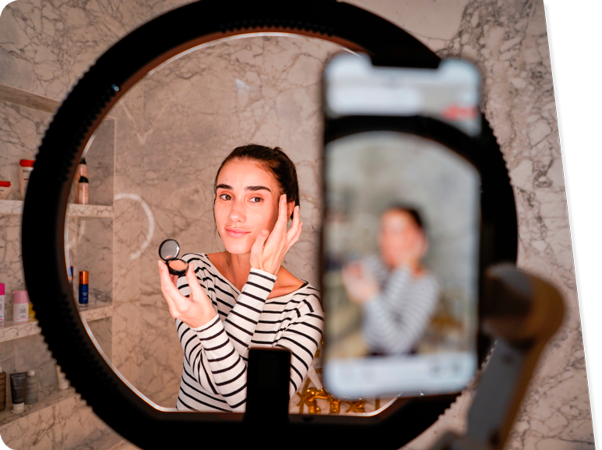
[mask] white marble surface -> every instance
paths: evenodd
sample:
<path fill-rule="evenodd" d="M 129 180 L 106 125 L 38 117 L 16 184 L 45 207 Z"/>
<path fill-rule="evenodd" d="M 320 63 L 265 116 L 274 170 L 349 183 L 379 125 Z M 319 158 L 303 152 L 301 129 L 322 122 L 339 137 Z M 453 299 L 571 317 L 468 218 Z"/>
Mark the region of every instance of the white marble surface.
<path fill-rule="evenodd" d="M 6 320 L 0 324 L 0 342 L 10 341 L 16 339 L 23 337 L 34 335 L 40 333 L 40 329 L 37 321 L 19 322 L 14 322 L 11 320 Z"/>
<path fill-rule="evenodd" d="M 157 244 L 165 237 L 177 237 L 185 251 L 205 251 L 219 248 L 211 229 L 210 186 L 216 165 L 231 147 L 250 141 L 281 146 L 292 154 L 306 187 L 317 183 L 318 116 L 316 103 L 317 77 L 323 61 L 336 46 L 293 39 L 257 38 L 212 47 L 197 61 L 195 54 L 169 65 L 136 87 L 115 109 L 117 152 L 116 156 L 115 193 L 135 193 L 145 200 L 154 216 L 155 231 L 147 251 L 135 260 L 130 259 L 147 239 L 150 230 L 143 207 L 124 200 L 115 203 L 114 244 L 114 359 L 124 374 L 152 398 L 158 398 L 161 384 L 179 374 L 181 359 L 171 320 L 154 281 Z M 508 446 L 512 449 L 593 449 L 594 443 L 573 267 L 543 5 L 542 0 L 450 0 L 355 0 L 357 4 L 405 28 L 441 56 L 464 57 L 476 62 L 484 78 L 482 107 L 498 139 L 511 175 L 517 200 L 520 239 L 519 266 L 555 282 L 566 297 L 568 313 L 565 323 L 543 357 Z M 19 0 L 9 5 L 0 19 L 0 82 L 59 100 L 101 51 L 132 27 L 183 2 L 168 0 L 147 4 L 137 0 L 104 3 L 76 2 L 59 6 L 39 0 Z M 294 273 L 310 278 L 315 237 L 319 195 L 310 189 L 301 197 L 302 216 L 306 226 L 304 240 L 296 245 L 287 260 Z M 463 430 L 471 396 L 467 393 L 427 432 L 406 447 L 413 450 L 425 449 L 447 429 Z M 13 108 L 6 133 L 16 137 L 7 148 L 34 148 L 21 142 L 45 122 Z M 0 233 L 16 235 L 18 227 L 0 216 Z M 0 248 L 12 251 L 16 239 L 4 238 Z"/>

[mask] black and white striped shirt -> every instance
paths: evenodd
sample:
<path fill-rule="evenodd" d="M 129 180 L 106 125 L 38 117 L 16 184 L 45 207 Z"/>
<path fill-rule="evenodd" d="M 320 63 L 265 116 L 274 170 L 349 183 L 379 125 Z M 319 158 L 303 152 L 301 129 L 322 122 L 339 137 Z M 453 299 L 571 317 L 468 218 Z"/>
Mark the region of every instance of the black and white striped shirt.
<path fill-rule="evenodd" d="M 182 258 L 194 266 L 197 278 L 218 312 L 217 316 L 208 323 L 198 328 L 191 328 L 176 318 L 177 331 L 184 353 L 183 371 L 177 405 L 178 410 L 191 411 L 230 411 L 241 412 L 245 411 L 248 351 L 250 347 L 280 347 L 289 349 L 292 354 L 289 392 L 291 396 L 300 388 L 310 366 L 321 339 L 323 328 L 323 314 L 317 290 L 306 282 L 296 291 L 280 297 L 267 298 L 274 286 L 276 275 L 257 269 L 251 269 L 248 279 L 240 293 L 212 264 L 206 254 L 186 254 Z M 190 296 L 190 289 L 184 276 L 178 279 L 177 286 L 183 295 Z"/>
<path fill-rule="evenodd" d="M 404 265 L 390 272 L 379 258 L 371 257 L 365 259 L 365 267 L 372 272 L 382 289 L 379 295 L 370 301 L 364 304 L 362 330 L 364 338 L 372 351 L 388 354 L 402 354 L 410 352 L 422 336 L 436 308 L 439 298 L 439 285 L 434 275 L 428 272 L 415 279 L 409 268 Z"/>

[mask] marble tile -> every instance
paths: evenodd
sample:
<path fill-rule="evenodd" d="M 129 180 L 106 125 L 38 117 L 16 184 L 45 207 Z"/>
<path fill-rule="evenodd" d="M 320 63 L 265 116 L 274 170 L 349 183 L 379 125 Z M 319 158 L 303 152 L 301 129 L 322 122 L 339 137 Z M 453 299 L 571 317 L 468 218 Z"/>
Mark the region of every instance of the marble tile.
<path fill-rule="evenodd" d="M 78 1 L 67 4 L 60 4 L 39 0 L 20 0 L 7 6 L 0 19 L 0 83 L 56 100 L 62 100 L 71 87 L 103 51 L 138 24 L 144 19 L 145 2 L 140 0 L 95 2 Z"/>
<path fill-rule="evenodd" d="M 92 333 L 94 338 L 110 362 L 112 358 L 112 317 L 106 317 L 104 318 L 95 318 L 94 320 L 86 319 L 87 324 Z M 95 311 L 101 311 L 99 309 Z"/>
<path fill-rule="evenodd" d="M 49 113 L 6 102 L 0 100 L 0 180 L 11 182 L 11 192 L 8 200 L 23 200 L 19 188 L 19 181 L 18 168 L 20 159 L 34 159 L 43 134 L 51 119 L 51 115 Z"/>

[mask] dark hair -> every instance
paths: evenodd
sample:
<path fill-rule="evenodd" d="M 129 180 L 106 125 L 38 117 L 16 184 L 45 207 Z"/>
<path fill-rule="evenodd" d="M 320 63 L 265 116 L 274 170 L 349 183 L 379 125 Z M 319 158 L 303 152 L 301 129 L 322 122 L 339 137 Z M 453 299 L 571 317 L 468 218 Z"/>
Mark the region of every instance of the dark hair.
<path fill-rule="evenodd" d="M 216 193 L 217 183 L 218 176 L 225 164 L 232 160 L 237 159 L 248 160 L 258 162 L 272 174 L 281 188 L 281 193 L 287 195 L 287 203 L 293 201 L 295 206 L 300 205 L 298 181 L 296 169 L 294 164 L 281 148 L 277 147 L 272 148 L 255 144 L 248 144 L 248 145 L 237 147 L 223 160 L 216 174 L 214 184 L 214 193 Z M 291 218 L 294 216 L 292 212 Z"/>
<path fill-rule="evenodd" d="M 417 209 L 411 206 L 400 203 L 395 203 L 386 208 L 383 214 L 389 211 L 393 211 L 402 212 L 408 213 L 412 218 L 421 231 L 426 232 L 424 223 L 420 214 Z"/>

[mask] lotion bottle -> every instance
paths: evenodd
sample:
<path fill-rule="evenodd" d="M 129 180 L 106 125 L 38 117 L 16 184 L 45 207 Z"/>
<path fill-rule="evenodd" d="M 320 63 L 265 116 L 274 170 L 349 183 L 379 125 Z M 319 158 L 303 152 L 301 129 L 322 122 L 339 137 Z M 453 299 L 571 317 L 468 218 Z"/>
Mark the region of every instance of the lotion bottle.
<path fill-rule="evenodd" d="M 27 373 L 26 383 L 25 400 L 25 404 L 34 404 L 38 402 L 38 381 L 34 370 L 29 370 Z"/>

